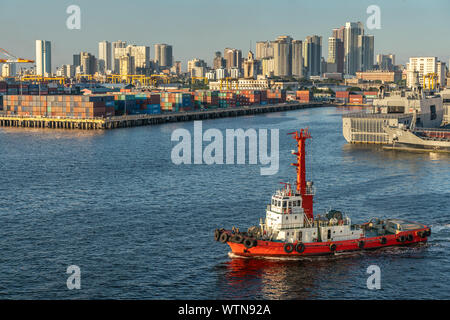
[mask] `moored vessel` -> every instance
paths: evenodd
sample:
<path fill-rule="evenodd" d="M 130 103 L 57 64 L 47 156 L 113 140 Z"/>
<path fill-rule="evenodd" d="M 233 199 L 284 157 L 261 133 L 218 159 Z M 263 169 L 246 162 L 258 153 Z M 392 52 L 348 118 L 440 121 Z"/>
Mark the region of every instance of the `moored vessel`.
<path fill-rule="evenodd" d="M 364 224 L 352 224 L 351 219 L 341 211 L 331 210 L 321 215 L 314 215 L 313 208 L 314 188 L 313 181 L 306 181 L 305 160 L 305 142 L 312 137 L 307 129 L 303 129 L 298 132 L 290 133 L 297 142 L 297 150 L 292 152 L 297 157 L 297 162 L 292 164 L 296 167 L 297 178 L 295 188 L 288 183 L 283 183 L 283 187 L 272 196 L 271 201 L 267 206 L 265 219 L 257 226 L 249 227 L 245 233 L 234 227 L 230 230 L 216 228 L 214 236 L 216 241 L 228 244 L 235 255 L 251 257 L 266 256 L 303 256 L 326 255 L 342 252 L 358 251 L 393 246 L 408 245 L 426 242 L 431 233 L 431 229 L 424 224 L 397 219 L 383 219 L 374 218 Z"/>

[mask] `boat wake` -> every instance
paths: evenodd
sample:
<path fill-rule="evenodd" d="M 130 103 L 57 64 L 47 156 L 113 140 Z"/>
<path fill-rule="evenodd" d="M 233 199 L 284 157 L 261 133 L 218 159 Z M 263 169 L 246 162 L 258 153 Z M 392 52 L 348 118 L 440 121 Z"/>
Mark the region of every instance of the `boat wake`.
<path fill-rule="evenodd" d="M 450 223 L 446 224 L 438 225 L 432 225 L 430 226 L 433 233 L 433 230 L 436 234 L 436 232 L 440 232 L 446 230 L 450 230 Z"/>

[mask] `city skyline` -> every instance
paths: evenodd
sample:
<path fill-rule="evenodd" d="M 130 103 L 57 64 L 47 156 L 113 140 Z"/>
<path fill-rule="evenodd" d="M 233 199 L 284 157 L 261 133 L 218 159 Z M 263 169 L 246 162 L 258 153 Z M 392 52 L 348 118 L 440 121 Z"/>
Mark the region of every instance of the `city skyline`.
<path fill-rule="evenodd" d="M 187 61 L 196 58 L 203 59 L 211 66 L 215 51 L 222 51 L 227 47 L 240 49 L 245 57 L 250 48 L 254 54 L 256 41 L 274 40 L 281 35 L 288 35 L 295 39 L 303 40 L 310 35 L 323 36 L 322 56 L 327 60 L 328 39 L 331 35 L 332 29 L 340 27 L 349 21 L 361 21 L 366 28 L 366 21 L 369 16 L 366 12 L 368 5 L 377 4 L 381 10 L 381 29 L 366 30 L 368 34 L 375 35 L 375 54 L 395 53 L 399 64 L 405 64 L 411 56 L 436 56 L 443 61 L 448 61 L 450 56 L 450 45 L 444 43 L 445 29 L 450 23 L 445 20 L 445 8 L 450 8 L 450 3 L 443 1 L 434 1 L 426 4 L 419 1 L 405 1 L 393 4 L 386 1 L 349 1 L 345 3 L 326 1 L 320 4 L 302 3 L 291 1 L 280 1 L 276 3 L 260 1 L 255 8 L 256 1 L 249 1 L 233 10 L 221 3 L 198 0 L 187 3 L 175 0 L 165 4 L 136 1 L 127 4 L 134 17 L 118 17 L 123 11 L 124 3 L 113 1 L 107 3 L 101 0 L 94 3 L 79 1 L 82 22 L 80 30 L 70 30 L 66 28 L 65 23 L 68 16 L 65 11 L 70 4 L 66 1 L 59 2 L 51 1 L 44 7 L 36 3 L 26 3 L 20 13 L 21 17 L 29 17 L 17 28 L 17 32 L 4 34 L 2 45 L 15 55 L 34 59 L 34 46 L 36 38 L 52 41 L 52 65 L 53 69 L 64 64 L 70 64 L 74 53 L 85 51 L 98 56 L 98 43 L 104 40 L 111 42 L 122 40 L 130 44 L 150 46 L 150 58 L 155 59 L 154 45 L 158 43 L 167 43 L 173 46 L 173 58 L 182 62 L 183 70 L 186 70 Z M 1 15 L 3 28 L 17 20 L 19 13 L 14 8 L 24 0 L 19 0 L 13 4 L 5 3 Z M 432 14 L 434 27 L 430 30 L 415 22 L 423 19 Z M 222 12 L 223 22 L 211 19 L 210 14 L 216 12 Z M 283 9 L 286 5 L 297 10 L 271 10 L 273 8 Z M 254 14 L 244 17 L 245 10 L 253 10 Z M 163 12 L 171 17 L 165 21 L 163 15 L 154 13 Z M 198 19 L 191 19 L 196 11 Z M 297 16 L 292 11 L 297 11 Z"/>

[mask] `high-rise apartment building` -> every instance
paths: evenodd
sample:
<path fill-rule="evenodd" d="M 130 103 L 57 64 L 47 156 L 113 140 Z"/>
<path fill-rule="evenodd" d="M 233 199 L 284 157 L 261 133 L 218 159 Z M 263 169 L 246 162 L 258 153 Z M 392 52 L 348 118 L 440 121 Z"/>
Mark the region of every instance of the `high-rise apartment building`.
<path fill-rule="evenodd" d="M 364 71 L 373 70 L 374 62 L 374 35 L 358 35 L 358 56 L 360 60 L 358 63 L 359 67 L 357 71 Z"/>
<path fill-rule="evenodd" d="M 156 44 L 154 45 L 155 55 L 155 62 L 157 63 L 158 67 L 163 69 L 166 68 L 170 68 L 173 64 L 173 49 L 171 45 L 165 44 Z"/>
<path fill-rule="evenodd" d="M 79 66 L 80 66 L 81 62 L 81 59 L 80 54 L 73 54 L 73 65 L 75 68 Z"/>
<path fill-rule="evenodd" d="M 327 72 L 333 72 L 344 73 L 344 43 L 342 39 L 338 37 L 328 37 L 328 49 L 327 68 Z M 334 29 L 332 34 L 335 34 L 334 30 L 341 30 L 339 29 Z"/>
<path fill-rule="evenodd" d="M 257 60 L 261 60 L 265 58 L 272 58 L 274 53 L 272 43 L 269 41 L 258 41 L 257 43 L 256 41 L 256 46 L 255 59 Z"/>
<path fill-rule="evenodd" d="M 304 66 L 303 60 L 302 45 L 302 41 L 298 40 L 293 40 L 291 44 L 292 44 L 292 50 L 291 48 L 292 54 L 292 76 L 298 78 L 303 78 L 303 64 Z"/>
<path fill-rule="evenodd" d="M 119 71 L 120 75 L 126 75 L 135 74 L 134 69 L 135 69 L 134 60 L 132 56 L 128 53 L 124 54 L 119 57 Z"/>
<path fill-rule="evenodd" d="M 238 68 L 236 69 L 240 70 L 242 66 L 242 51 L 237 49 L 231 48 L 225 48 L 224 53 L 224 58 L 226 62 L 226 66 L 227 70 L 229 70 L 233 68 Z"/>
<path fill-rule="evenodd" d="M 94 55 L 91 54 L 87 52 L 81 52 L 80 55 L 80 65 L 82 73 L 86 74 L 93 75 L 97 72 L 97 60 Z"/>
<path fill-rule="evenodd" d="M 187 72 L 192 76 L 202 76 L 200 75 L 193 75 L 192 70 L 197 67 L 198 68 L 202 68 L 206 69 L 207 65 L 205 61 L 201 59 L 191 59 L 193 60 L 189 60 L 187 64 Z M 200 69 L 196 69 L 196 74 L 201 73 L 201 71 Z"/>
<path fill-rule="evenodd" d="M 439 61 L 437 57 L 411 57 L 407 66 L 407 86 L 411 88 L 419 84 L 420 86 L 424 85 L 423 81 L 425 76 L 429 74 L 437 74 L 437 81 L 440 86 L 446 86 L 446 67 L 444 62 Z"/>
<path fill-rule="evenodd" d="M 321 74 L 321 69 L 322 47 L 322 37 L 315 35 L 313 36 L 308 36 L 303 43 L 303 58 L 305 71 L 307 77 L 313 76 L 317 76 Z"/>
<path fill-rule="evenodd" d="M 120 74 L 120 65 L 119 56 L 116 56 L 116 49 L 119 48 L 126 48 L 127 44 L 125 41 L 124 41 L 118 40 L 120 41 L 112 42 L 112 56 L 111 60 L 113 72 L 116 74 Z"/>
<path fill-rule="evenodd" d="M 42 40 L 36 40 L 36 75 L 47 76 L 51 75 L 52 73 L 51 58 L 51 43 L 50 41 Z"/>
<path fill-rule="evenodd" d="M 170 70 L 170 72 L 174 74 L 179 75 L 181 74 L 181 61 L 175 61 L 173 64 L 173 65 Z"/>
<path fill-rule="evenodd" d="M 213 61 L 213 69 L 218 69 L 227 67 L 226 66 L 226 62 L 224 58 L 223 59 L 222 54 L 220 51 L 216 51 L 218 52 L 215 52 L 215 57 Z"/>
<path fill-rule="evenodd" d="M 345 36 L 345 28 L 343 25 L 342 27 L 333 29 L 332 32 L 332 37 L 341 40 L 343 42 L 344 42 Z"/>
<path fill-rule="evenodd" d="M 145 74 L 150 66 L 150 47 L 144 46 L 129 45 L 124 48 L 115 48 L 115 57 L 120 59 L 124 56 L 130 55 L 131 62 L 126 66 L 130 68 L 130 74 Z M 121 66 L 120 68 L 121 72 L 124 70 Z"/>
<path fill-rule="evenodd" d="M 264 58 L 261 60 L 262 74 L 264 76 L 269 77 L 273 77 L 274 75 L 274 67 L 275 63 L 274 62 L 274 58 Z"/>
<path fill-rule="evenodd" d="M 361 61 L 360 56 L 360 52 L 361 52 L 358 48 L 358 36 L 364 35 L 364 30 L 362 22 L 348 22 L 345 24 L 344 37 L 344 70 L 345 74 L 351 75 L 355 75 L 356 71 L 360 70 L 360 63 Z"/>
<path fill-rule="evenodd" d="M 111 47 L 112 49 L 111 43 L 107 41 L 101 41 L 103 42 L 99 42 L 98 63 L 98 71 L 103 74 L 107 71 L 111 71 L 112 69 L 112 62 L 111 56 L 112 52 Z"/>
<path fill-rule="evenodd" d="M 292 38 L 289 36 L 279 36 L 276 40 L 272 42 L 273 49 L 274 63 L 274 76 L 287 77 L 292 75 Z"/>

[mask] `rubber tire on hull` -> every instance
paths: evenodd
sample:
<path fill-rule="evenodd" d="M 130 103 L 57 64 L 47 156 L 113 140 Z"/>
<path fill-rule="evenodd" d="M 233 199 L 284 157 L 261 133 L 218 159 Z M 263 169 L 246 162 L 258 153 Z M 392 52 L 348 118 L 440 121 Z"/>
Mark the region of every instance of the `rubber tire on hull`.
<path fill-rule="evenodd" d="M 229 235 L 228 234 L 224 232 L 224 233 L 221 234 L 219 240 L 221 243 L 225 243 L 228 242 L 229 238 Z"/>
<path fill-rule="evenodd" d="M 396 241 L 403 242 L 401 243 L 405 242 L 406 239 L 404 235 L 402 235 L 396 239 L 398 240 Z"/>
<path fill-rule="evenodd" d="M 408 234 L 406 238 L 408 242 L 409 241 L 413 241 L 414 238 L 412 234 Z"/>
<path fill-rule="evenodd" d="M 286 243 L 284 246 L 284 251 L 287 253 L 291 253 L 294 249 L 294 245 L 290 243 Z"/>
<path fill-rule="evenodd" d="M 363 249 L 365 245 L 365 242 L 363 241 L 359 241 L 358 243 L 358 247 L 361 249 Z"/>
<path fill-rule="evenodd" d="M 387 238 L 383 237 L 382 239 L 381 237 L 380 243 L 384 245 L 385 244 L 387 243 Z"/>
<path fill-rule="evenodd" d="M 257 245 L 257 240 L 252 238 L 245 238 L 243 241 L 244 246 L 248 249 L 253 247 Z"/>
<path fill-rule="evenodd" d="M 214 237 L 215 241 L 219 241 L 221 233 L 220 232 L 217 228 L 214 233 Z"/>
<path fill-rule="evenodd" d="M 242 236 L 243 235 L 238 234 L 234 235 L 231 239 L 233 242 L 238 243 L 242 243 L 244 241 L 244 237 Z"/>
<path fill-rule="evenodd" d="M 296 252 L 301 253 L 303 253 L 305 249 L 305 245 L 302 243 L 300 242 L 296 244 L 295 248 Z"/>
<path fill-rule="evenodd" d="M 333 252 L 335 252 L 337 248 L 336 244 L 331 244 L 330 246 L 330 250 Z"/>

